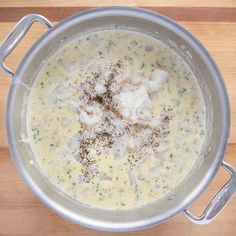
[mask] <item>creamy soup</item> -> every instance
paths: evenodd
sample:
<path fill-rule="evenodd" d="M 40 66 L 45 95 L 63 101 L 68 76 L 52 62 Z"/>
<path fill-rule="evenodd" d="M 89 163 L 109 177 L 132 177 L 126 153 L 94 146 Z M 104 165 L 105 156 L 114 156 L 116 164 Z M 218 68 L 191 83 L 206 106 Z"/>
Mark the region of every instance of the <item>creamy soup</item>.
<path fill-rule="evenodd" d="M 206 115 L 203 97 L 195 76 L 176 52 L 161 41 L 152 37 L 137 32 L 120 30 L 106 30 L 84 35 L 67 44 L 48 60 L 40 71 L 31 91 L 27 114 L 27 127 L 31 145 L 37 164 L 47 179 L 62 192 L 83 203 L 98 207 L 117 209 L 136 207 L 159 199 L 174 189 L 186 176 L 190 171 L 200 154 L 205 137 L 206 123 Z"/>

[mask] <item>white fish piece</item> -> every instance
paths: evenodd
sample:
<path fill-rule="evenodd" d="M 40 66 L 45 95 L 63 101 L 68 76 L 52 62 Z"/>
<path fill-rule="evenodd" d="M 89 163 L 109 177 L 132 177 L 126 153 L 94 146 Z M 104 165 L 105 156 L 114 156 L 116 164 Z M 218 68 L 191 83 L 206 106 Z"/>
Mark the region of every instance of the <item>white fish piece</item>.
<path fill-rule="evenodd" d="M 79 113 L 79 119 L 82 123 L 87 125 L 89 126 L 93 126 L 98 123 L 102 121 L 103 114 L 102 110 L 95 106 L 87 106 L 89 107 L 84 107 Z"/>
<path fill-rule="evenodd" d="M 170 148 L 168 143 L 161 143 L 156 149 L 158 153 L 162 153 L 168 151 L 169 149 Z"/>
<path fill-rule="evenodd" d="M 162 168 L 163 168 L 161 164 L 159 164 L 149 169 L 149 175 L 152 177 L 156 177 L 161 174 L 160 173 L 160 172 Z"/>
<path fill-rule="evenodd" d="M 95 61 L 96 60 L 92 60 L 89 62 L 88 63 L 87 69 L 92 71 L 97 72 L 101 71 L 103 72 L 102 74 L 106 73 L 104 72 L 107 71 L 109 63 L 107 59 L 103 58 L 101 58 L 97 60 Z"/>
<path fill-rule="evenodd" d="M 155 69 L 151 77 L 151 80 L 148 80 L 146 84 L 147 88 L 149 94 L 151 94 L 158 91 L 158 90 L 162 88 L 168 77 L 168 72 L 164 71 L 165 70 Z"/>
<path fill-rule="evenodd" d="M 133 137 L 129 137 L 128 142 L 127 148 L 128 147 L 130 149 L 134 149 L 136 145 L 135 142 L 135 141 Z"/>
<path fill-rule="evenodd" d="M 74 152 L 79 148 L 81 139 L 80 140 L 80 136 L 76 134 L 77 135 L 75 135 L 68 141 L 67 146 L 69 150 L 71 153 Z"/>
<path fill-rule="evenodd" d="M 146 86 L 140 86 L 134 93 L 135 101 L 136 99 L 135 105 L 135 109 L 142 107 L 144 104 L 149 102 L 150 101 L 149 98 L 147 91 L 145 87 Z"/>
<path fill-rule="evenodd" d="M 164 177 L 164 178 L 168 178 L 170 175 L 169 171 L 165 168 L 167 167 L 162 166 L 162 168 L 160 170 L 160 175 Z"/>
<path fill-rule="evenodd" d="M 108 67 L 108 69 L 104 71 L 102 76 L 104 81 L 107 81 L 113 77 L 114 75 L 112 71 L 112 69 L 111 71 Z M 117 75 L 117 79 L 118 77 L 119 76 L 121 75 Z"/>
<path fill-rule="evenodd" d="M 130 80 L 131 84 L 137 86 L 137 85 L 141 85 L 142 82 L 146 80 L 145 79 L 144 76 L 137 74 L 132 75 L 134 76 L 130 76 Z"/>
<path fill-rule="evenodd" d="M 71 96 L 70 92 L 66 88 L 64 85 L 60 84 L 58 85 L 57 85 L 53 91 L 53 92 L 58 99 L 63 100 L 67 99 Z"/>
<path fill-rule="evenodd" d="M 150 119 L 151 115 L 151 113 L 149 113 L 148 109 L 146 113 L 145 111 L 145 116 L 142 117 L 141 115 L 141 121 L 137 123 L 143 123 L 141 124 L 149 126 L 151 128 L 158 128 L 161 124 L 161 119 L 159 118 L 160 119 L 156 118 L 157 119 L 153 118 Z"/>
<path fill-rule="evenodd" d="M 182 148 L 184 144 L 183 143 L 183 137 L 180 135 L 176 135 L 174 138 L 174 143 L 176 148 L 179 149 L 181 146 Z"/>
<path fill-rule="evenodd" d="M 159 164 L 149 169 L 149 175 L 153 177 L 158 177 L 156 176 L 160 175 L 164 177 L 168 177 L 169 175 L 169 173 L 167 169 L 161 164 Z"/>
<path fill-rule="evenodd" d="M 111 124 L 117 127 L 123 126 L 121 125 L 123 124 L 121 119 L 113 116 L 112 114 L 107 112 L 106 114 L 108 118 L 109 115 L 111 118 L 110 120 Z"/>
<path fill-rule="evenodd" d="M 126 119 L 133 121 L 137 121 L 138 117 L 138 111 L 144 106 L 148 103 L 150 102 L 150 100 L 145 86 L 141 85 L 143 86 L 138 87 L 130 86 L 128 88 L 124 88 L 121 92 L 114 96 L 114 102 L 116 103 L 118 111 L 123 118 Z"/>
<path fill-rule="evenodd" d="M 83 94 L 83 90 L 81 89 L 81 85 L 79 85 L 75 83 L 71 83 L 71 81 L 69 80 L 67 80 L 62 83 L 65 88 L 72 93 L 76 93 L 75 92 L 79 95 L 77 96 L 82 96 Z M 65 80 L 64 78 L 63 80 Z"/>
<path fill-rule="evenodd" d="M 112 85 L 111 83 L 110 89 L 112 93 L 118 93 L 116 92 L 120 89 L 120 85 L 117 83 L 113 83 Z"/>
<path fill-rule="evenodd" d="M 157 119 L 151 119 L 148 123 L 150 127 L 159 127 L 161 123 L 161 119 L 155 118 Z"/>
<path fill-rule="evenodd" d="M 95 94 L 97 95 L 101 95 L 105 93 L 106 91 L 106 89 L 103 83 L 100 82 L 96 84 L 94 90 L 95 90 Z"/>
<path fill-rule="evenodd" d="M 118 71 L 118 74 L 112 79 L 117 82 L 111 84 L 110 87 L 111 92 L 115 94 L 119 93 L 121 90 L 121 88 L 123 88 L 127 86 L 127 83 L 125 82 L 129 81 L 126 79 L 130 76 L 126 74 L 120 74 Z M 105 77 L 106 81 L 108 81 L 110 79 L 112 78 L 110 77 L 115 75 L 111 72 L 109 72 Z"/>
<path fill-rule="evenodd" d="M 102 113 L 102 111 L 99 105 L 95 103 L 92 105 L 88 105 L 83 107 L 85 111 L 89 113 L 89 114 L 93 113 L 98 114 Z"/>
<path fill-rule="evenodd" d="M 163 163 L 164 157 L 163 153 L 159 153 L 157 152 L 155 153 L 154 154 L 155 161 L 158 165 L 159 164 Z"/>
<path fill-rule="evenodd" d="M 139 121 L 137 123 L 147 124 L 147 126 L 152 116 L 151 110 L 152 106 L 151 105 L 150 107 L 151 103 L 147 103 L 143 106 L 139 108 L 141 109 L 137 109 L 139 110 L 137 111 L 139 115 Z"/>
<path fill-rule="evenodd" d="M 121 92 L 121 93 L 114 96 L 114 100 L 117 104 L 118 106 L 118 110 L 119 112 L 123 117 L 127 119 L 130 118 L 130 113 L 132 113 L 133 106 L 135 102 L 134 96 L 133 96 L 132 92 L 131 92 L 125 91 L 127 92 Z"/>
<path fill-rule="evenodd" d="M 63 68 L 66 72 L 71 73 L 77 70 L 78 70 L 78 66 L 76 61 L 66 61 L 60 58 L 57 60 L 58 65 Z"/>

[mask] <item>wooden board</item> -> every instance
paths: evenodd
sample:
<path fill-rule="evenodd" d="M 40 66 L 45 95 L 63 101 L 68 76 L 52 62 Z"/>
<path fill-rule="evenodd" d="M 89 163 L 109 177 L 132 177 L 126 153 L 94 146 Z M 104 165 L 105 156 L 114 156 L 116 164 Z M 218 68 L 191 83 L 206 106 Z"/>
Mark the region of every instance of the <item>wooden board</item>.
<path fill-rule="evenodd" d="M 231 106 L 231 112 L 232 120 L 230 137 L 225 159 L 236 167 L 236 53 L 236 0 L 214 0 L 210 1 L 202 0 L 172 0 L 168 1 L 140 0 L 134 0 L 118 1 L 114 0 L 112 5 L 123 5 L 142 6 L 166 15 L 176 20 L 194 34 L 208 49 L 216 61 L 224 77 L 229 94 Z M 5 126 L 5 110 L 10 80 L 7 76 L 0 72 L 0 236 L 25 235 L 61 236 L 64 235 L 122 235 L 120 234 L 99 232 L 90 230 L 71 223 L 58 216 L 41 203 L 30 191 L 17 172 L 10 156 L 7 145 Z M 44 15 L 55 24 L 68 16 L 93 6 L 106 6 L 111 4 L 111 1 L 104 0 L 96 1 L 86 1 L 88 0 L 73 1 L 55 0 L 40 0 L 34 1 L 20 0 L 16 1 L 0 0 L 0 42 L 4 39 L 19 19 L 25 15 L 31 13 L 39 13 Z M 171 235 L 184 236 L 213 235 L 236 236 L 236 197 L 234 197 L 227 206 L 215 220 L 215 221 L 208 225 L 197 225 L 193 224 L 186 219 L 182 213 L 161 225 L 148 229 L 136 232 L 125 233 L 125 235 Z M 19 46 L 15 50 L 6 60 L 7 65 L 14 70 L 27 50 L 32 44 L 46 30 L 45 26 L 35 23 Z M 220 169 L 217 175 L 204 194 L 191 206 L 191 210 L 196 214 L 200 214 L 213 196 L 227 180 L 229 176 L 224 170 Z"/>

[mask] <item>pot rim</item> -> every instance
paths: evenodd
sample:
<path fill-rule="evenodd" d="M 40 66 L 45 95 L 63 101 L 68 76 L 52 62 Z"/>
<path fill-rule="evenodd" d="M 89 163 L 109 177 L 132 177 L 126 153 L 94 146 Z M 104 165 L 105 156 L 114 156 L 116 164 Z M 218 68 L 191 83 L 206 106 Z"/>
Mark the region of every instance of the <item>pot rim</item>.
<path fill-rule="evenodd" d="M 209 184 L 215 175 L 222 162 L 229 135 L 230 125 L 230 113 L 229 100 L 223 78 L 213 59 L 205 47 L 188 31 L 174 21 L 160 14 L 146 9 L 130 7 L 103 7 L 88 10 L 74 15 L 62 21 L 41 36 L 33 45 L 26 54 L 18 67 L 11 83 L 10 90 L 8 95 L 7 112 L 6 123 L 9 148 L 14 161 L 17 168 L 30 188 L 41 201 L 54 211 L 65 218 L 73 222 L 96 230 L 115 231 L 125 231 L 136 230 L 149 227 L 155 224 L 160 223 L 177 214 L 185 209 L 199 197 Z M 222 111 L 224 115 L 222 121 L 222 130 L 225 130 L 219 138 L 219 143 L 214 161 L 212 163 L 212 167 L 202 180 L 195 190 L 191 192 L 173 212 L 167 212 L 161 222 L 154 217 L 146 221 L 142 221 L 118 223 L 108 223 L 97 220 L 93 220 L 83 217 L 77 217 L 71 212 L 56 202 L 55 202 L 43 192 L 31 178 L 26 168 L 22 165 L 20 157 L 16 146 L 12 140 L 15 140 L 14 130 L 12 125 L 13 120 L 11 115 L 14 109 L 14 95 L 16 88 L 15 84 L 20 81 L 22 73 L 22 68 L 26 67 L 30 60 L 31 54 L 34 50 L 38 48 L 41 43 L 46 43 L 48 38 L 56 31 L 67 25 L 67 27 L 71 24 L 78 23 L 82 20 L 98 17 L 102 15 L 125 15 L 138 17 L 162 24 L 166 27 L 182 37 L 192 46 L 207 63 L 207 64 L 214 76 L 216 84 L 220 92 L 219 94 Z"/>

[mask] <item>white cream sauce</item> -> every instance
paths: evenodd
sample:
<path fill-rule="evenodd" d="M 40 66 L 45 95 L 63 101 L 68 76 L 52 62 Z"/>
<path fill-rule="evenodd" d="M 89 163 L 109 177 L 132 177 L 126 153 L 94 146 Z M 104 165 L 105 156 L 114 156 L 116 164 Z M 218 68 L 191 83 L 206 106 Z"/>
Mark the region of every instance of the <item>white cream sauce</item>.
<path fill-rule="evenodd" d="M 191 170 L 199 155 L 205 138 L 206 122 L 205 106 L 202 94 L 196 78 L 188 67 L 176 52 L 160 41 L 151 37 L 136 32 L 119 30 L 108 30 L 86 35 L 71 42 L 51 57 L 40 72 L 31 92 L 27 111 L 28 125 L 28 133 L 35 158 L 41 170 L 51 183 L 70 196 L 92 206 L 117 209 L 135 207 L 145 204 L 158 199 L 173 190 Z"/>

